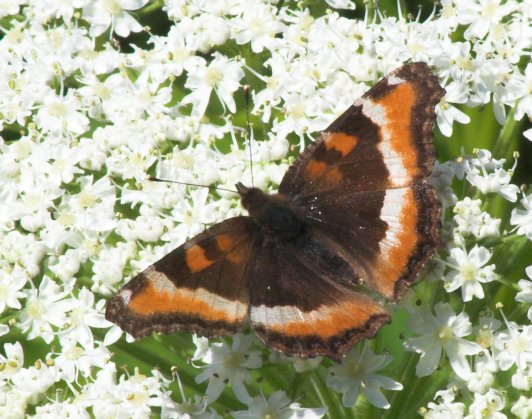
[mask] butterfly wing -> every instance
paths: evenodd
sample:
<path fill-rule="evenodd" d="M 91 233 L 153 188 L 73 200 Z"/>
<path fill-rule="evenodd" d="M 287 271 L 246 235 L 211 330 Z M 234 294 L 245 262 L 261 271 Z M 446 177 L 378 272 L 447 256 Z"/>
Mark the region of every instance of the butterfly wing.
<path fill-rule="evenodd" d="M 279 241 L 269 236 L 259 236 L 257 246 L 259 250 L 251 268 L 250 313 L 251 324 L 258 336 L 268 345 L 286 354 L 302 356 L 325 355 L 338 360 L 344 352 L 359 340 L 373 336 L 383 323 L 389 321 L 389 316 L 383 307 L 368 296 L 355 290 L 346 284 L 356 281 L 356 275 L 349 264 L 324 245 L 310 231 L 294 241 Z"/>
<path fill-rule="evenodd" d="M 181 331 L 198 332 L 207 336 L 215 336 L 236 332 L 247 318 L 249 299 L 249 286 L 246 272 L 252 249 L 254 225 L 248 217 L 235 217 L 215 225 L 173 251 L 135 277 L 118 292 L 106 306 L 106 319 L 116 324 L 136 338 L 142 337 L 154 332 L 169 333 L 177 330 Z"/>
<path fill-rule="evenodd" d="M 322 231 L 334 242 L 339 244 L 358 274 L 369 286 L 389 299 L 398 299 L 410 283 L 414 282 L 419 272 L 438 246 L 437 232 L 439 227 L 440 206 L 433 190 L 426 180 L 432 169 L 435 153 L 432 141 L 432 129 L 435 117 L 434 107 L 445 93 L 425 63 L 410 63 L 394 71 L 378 83 L 358 100 L 322 133 L 318 140 L 301 155 L 287 172 L 280 185 L 279 192 L 289 196 L 306 212 L 307 221 Z"/>

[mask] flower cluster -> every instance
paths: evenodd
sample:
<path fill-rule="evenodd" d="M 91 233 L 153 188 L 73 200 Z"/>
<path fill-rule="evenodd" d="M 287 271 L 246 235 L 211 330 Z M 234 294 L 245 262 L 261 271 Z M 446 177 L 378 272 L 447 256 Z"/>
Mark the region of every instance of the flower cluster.
<path fill-rule="evenodd" d="M 532 372 L 532 259 L 526 251 L 532 239 L 532 197 L 511 181 L 520 161 L 511 153 L 520 147 L 521 133 L 532 141 L 532 130 L 524 130 L 518 121 L 532 117 L 530 0 L 444 0 L 432 11 L 399 11 L 395 17 L 378 9 L 357 10 L 350 0 L 332 0 L 309 9 L 297 2 L 222 0 L 75 0 L 70 2 L 10 0 L 1 2 L 0 81 L 0 335 L 5 343 L 0 354 L 0 415 L 48 417 L 68 414 L 73 417 L 146 417 L 155 412 L 165 417 L 217 417 L 226 411 L 237 417 L 318 417 L 344 409 L 390 409 L 391 416 L 417 409 L 427 417 L 479 417 L 486 414 L 530 417 Z M 242 212 L 235 193 L 192 186 L 197 185 L 231 188 L 238 181 L 251 185 L 251 164 L 255 187 L 275 189 L 295 155 L 384 74 L 408 61 L 427 61 L 447 92 L 435 110 L 442 154 L 451 160 L 438 163 L 431 180 L 443 204 L 442 250 L 430 275 L 437 280 L 421 282 L 405 303 L 409 321 L 382 329 L 376 340 L 353 348 L 340 365 L 323 359 L 295 360 L 270 352 L 250 335 L 239 334 L 229 340 L 211 341 L 185 334 L 153 338 L 134 344 L 102 316 L 106 299 L 135 274 L 211 224 Z M 442 370 L 452 373 L 425 392 L 434 399 L 411 400 L 407 407 L 401 399 L 401 388 L 409 394 L 416 381 Z M 250 132 L 246 131 L 243 85 L 250 85 Z M 504 125 L 495 142 L 488 138 L 498 122 Z M 185 184 L 148 181 L 148 175 Z M 172 375 L 174 363 L 184 384 Z M 477 113 L 492 124 L 486 130 Z M 405 335 L 404 345 L 389 345 Z M 520 177 L 530 184 L 530 170 Z M 417 368 L 408 369 L 420 354 Z M 452 152 L 462 147 L 470 154 Z M 483 129 L 466 130 L 476 123 Z"/>

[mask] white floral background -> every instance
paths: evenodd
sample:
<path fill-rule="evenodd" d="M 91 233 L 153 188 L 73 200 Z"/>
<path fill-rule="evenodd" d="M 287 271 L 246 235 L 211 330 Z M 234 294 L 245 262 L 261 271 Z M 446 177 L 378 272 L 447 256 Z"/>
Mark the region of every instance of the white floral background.
<path fill-rule="evenodd" d="M 333 418 L 374 417 L 481 418 L 532 417 L 532 130 L 529 122 L 532 115 L 532 1 L 482 0 L 428 2 L 363 1 L 159 0 L 0 0 L 0 417 L 165 417 L 310 418 L 328 415 Z M 251 143 L 254 184 L 274 191 L 293 158 L 357 98 L 385 74 L 407 61 L 427 61 L 448 93 L 438 105 L 435 139 L 440 158 L 432 177 L 445 209 L 442 237 L 445 245 L 420 282 L 393 308 L 393 324 L 384 327 L 373 340 L 356 345 L 339 364 L 326 359 L 297 360 L 270 352 L 250 331 L 220 340 L 210 340 L 184 333 L 133 341 L 102 317 L 106 300 L 135 274 L 207 226 L 241 212 L 237 196 L 225 191 L 146 180 L 150 175 L 174 181 L 232 189 L 236 181 L 251 184 L 249 149 Z M 250 85 L 251 141 L 248 141 L 243 85 Z"/>

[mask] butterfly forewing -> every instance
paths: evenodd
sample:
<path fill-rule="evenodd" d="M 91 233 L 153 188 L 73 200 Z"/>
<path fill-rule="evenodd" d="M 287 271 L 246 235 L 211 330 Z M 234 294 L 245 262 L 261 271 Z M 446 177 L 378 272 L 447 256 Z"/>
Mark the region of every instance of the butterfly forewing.
<path fill-rule="evenodd" d="M 208 336 L 221 335 L 237 331 L 247 318 L 249 298 L 249 282 L 247 276 L 248 263 L 252 253 L 254 225 L 248 217 L 236 217 L 217 224 L 176 249 L 135 277 L 114 296 L 107 306 L 106 318 L 137 338 L 156 331 L 166 333 L 177 330 L 203 333 Z"/>
<path fill-rule="evenodd" d="M 306 196 L 333 190 L 345 192 L 348 185 L 351 192 L 409 186 L 415 179 L 423 179 L 431 173 L 435 154 L 431 133 L 435 117 L 434 108 L 444 93 L 425 63 L 410 63 L 396 70 L 380 81 L 349 108 L 322 133 L 314 144 L 304 151 L 288 170 L 280 185 L 279 192 L 293 196 Z"/>
<path fill-rule="evenodd" d="M 282 180 L 279 191 L 289 196 L 307 210 L 306 215 L 309 222 L 317 226 L 334 241 L 340 244 L 350 256 L 352 265 L 362 270 L 359 274 L 368 285 L 390 299 L 399 298 L 410 283 L 414 282 L 425 262 L 434 252 L 438 243 L 437 233 L 439 226 L 439 205 L 432 188 L 425 180 L 432 169 L 435 153 L 431 134 L 435 117 L 434 108 L 444 93 L 425 63 L 410 63 L 398 69 L 379 82 L 324 131 L 315 143 L 298 158 Z"/>

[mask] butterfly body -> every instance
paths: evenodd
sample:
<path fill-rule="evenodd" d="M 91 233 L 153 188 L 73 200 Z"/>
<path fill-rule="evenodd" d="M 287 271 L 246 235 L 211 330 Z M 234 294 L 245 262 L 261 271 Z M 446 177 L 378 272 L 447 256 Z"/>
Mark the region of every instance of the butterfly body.
<path fill-rule="evenodd" d="M 220 222 L 180 246 L 135 277 L 114 296 L 107 306 L 106 317 L 137 338 L 156 332 L 188 331 L 210 336 L 218 336 L 236 332 L 249 322 L 256 334 L 268 345 L 288 355 L 309 356 L 324 355 L 337 360 L 356 342 L 373 336 L 390 317 L 381 301 L 399 299 L 408 287 L 417 280 L 420 272 L 439 246 L 440 205 L 427 179 L 432 169 L 435 153 L 431 137 L 435 115 L 434 108 L 444 93 L 425 63 L 410 63 L 394 71 L 380 81 L 323 131 L 317 140 L 300 155 L 284 176 L 277 194 L 267 194 L 259 189 L 236 184 L 242 205 L 249 213 Z"/>

